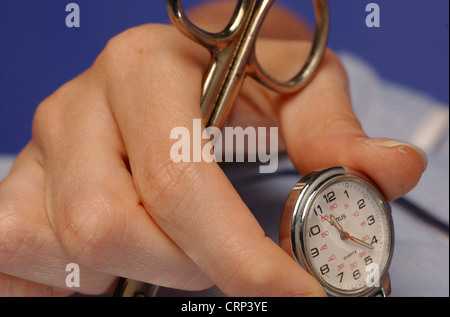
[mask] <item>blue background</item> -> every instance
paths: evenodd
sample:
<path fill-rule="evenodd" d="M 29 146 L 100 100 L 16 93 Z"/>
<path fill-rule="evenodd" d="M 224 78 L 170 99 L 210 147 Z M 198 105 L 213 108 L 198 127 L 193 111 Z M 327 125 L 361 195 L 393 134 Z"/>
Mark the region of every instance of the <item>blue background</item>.
<path fill-rule="evenodd" d="M 164 0 L 75 0 L 71 1 L 51 0 L 0 0 L 0 154 L 16 154 L 30 139 L 32 117 L 36 106 L 57 88 L 89 67 L 111 37 L 130 27 L 146 23 L 168 21 Z M 448 105 L 449 99 L 449 0 L 329 0 L 332 18 L 332 26 L 329 45 L 334 50 L 345 50 L 358 55 L 375 66 L 382 77 L 428 93 Z M 366 28 L 365 23 L 365 6 L 373 1 L 381 6 L 381 28 Z M 71 2 L 77 3 L 81 10 L 81 28 L 67 28 L 65 24 L 65 6 Z M 277 0 L 313 21 L 311 0 Z M 203 1 L 182 1 L 185 8 Z"/>

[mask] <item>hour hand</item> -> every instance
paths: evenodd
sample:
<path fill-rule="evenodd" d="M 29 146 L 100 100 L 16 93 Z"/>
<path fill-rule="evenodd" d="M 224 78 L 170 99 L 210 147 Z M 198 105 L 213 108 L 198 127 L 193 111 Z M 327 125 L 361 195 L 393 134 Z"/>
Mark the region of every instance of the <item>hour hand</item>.
<path fill-rule="evenodd" d="M 341 232 L 344 232 L 343 228 L 337 220 L 335 216 L 331 214 L 330 213 L 331 224 L 335 227 Z"/>

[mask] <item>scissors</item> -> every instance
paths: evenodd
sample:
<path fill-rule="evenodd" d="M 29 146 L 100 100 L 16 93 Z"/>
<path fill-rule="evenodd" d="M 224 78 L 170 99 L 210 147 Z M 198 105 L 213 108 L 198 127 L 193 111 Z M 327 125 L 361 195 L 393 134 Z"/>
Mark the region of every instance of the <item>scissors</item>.
<path fill-rule="evenodd" d="M 304 66 L 297 75 L 287 82 L 280 82 L 265 72 L 258 62 L 255 51 L 255 45 L 257 37 L 266 16 L 275 0 L 239 0 L 233 15 L 227 27 L 221 33 L 209 33 L 198 28 L 187 18 L 181 6 L 181 0 L 166 0 L 169 16 L 174 26 L 180 31 L 191 39 L 204 46 L 210 51 L 212 57 L 204 79 L 201 109 L 206 126 L 223 127 L 230 111 L 247 75 L 252 77 L 265 86 L 279 93 L 287 94 L 299 91 L 307 84 L 319 66 L 327 45 L 330 21 L 328 4 L 327 0 L 313 0 L 316 16 L 316 31 L 310 54 Z"/>
<path fill-rule="evenodd" d="M 206 47 L 211 52 L 211 60 L 204 79 L 201 103 L 201 111 L 207 127 L 215 127 L 222 129 L 246 77 L 250 76 L 266 87 L 281 94 L 288 94 L 296 92 L 305 87 L 316 71 L 321 61 L 327 46 L 330 23 L 329 9 L 327 0 L 313 0 L 316 22 L 316 29 L 309 57 L 300 72 L 289 81 L 283 82 L 277 80 L 264 71 L 258 62 L 255 51 L 256 40 L 265 18 L 275 0 L 238 0 L 235 10 L 226 28 L 218 33 L 210 33 L 195 26 L 186 16 L 181 5 L 181 0 L 165 0 L 171 22 L 179 31 L 196 42 Z M 154 296 L 159 286 L 121 278 L 113 296 L 122 297 Z"/>

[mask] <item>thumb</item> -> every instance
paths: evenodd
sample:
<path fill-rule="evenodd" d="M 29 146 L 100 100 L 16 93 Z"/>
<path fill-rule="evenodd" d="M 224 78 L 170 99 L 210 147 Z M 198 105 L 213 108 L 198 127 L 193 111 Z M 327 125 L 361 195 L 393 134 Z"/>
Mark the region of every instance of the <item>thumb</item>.
<path fill-rule="evenodd" d="M 427 165 L 427 158 L 425 152 L 413 145 L 396 140 L 381 138 L 371 139 L 364 132 L 352 109 L 346 73 L 338 58 L 332 52 L 327 52 L 320 70 L 312 82 L 300 93 L 290 99 L 286 99 L 285 105 L 280 108 L 279 115 L 280 124 L 287 150 L 294 164 L 300 173 L 304 174 L 312 170 L 335 166 L 345 166 L 361 171 L 374 180 L 385 194 L 388 200 L 394 200 L 402 196 L 416 186 Z"/>

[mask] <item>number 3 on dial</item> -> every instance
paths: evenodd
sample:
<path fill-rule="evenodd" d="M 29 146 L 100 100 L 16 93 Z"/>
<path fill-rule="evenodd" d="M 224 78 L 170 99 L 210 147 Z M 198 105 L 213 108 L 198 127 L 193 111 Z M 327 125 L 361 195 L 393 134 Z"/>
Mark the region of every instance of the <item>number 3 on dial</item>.
<path fill-rule="evenodd" d="M 344 167 L 335 167 L 325 170 L 311 173 L 302 178 L 291 191 L 284 208 L 280 226 L 280 245 L 320 282 L 330 296 L 386 296 L 391 292 L 388 271 L 393 252 L 394 233 L 390 207 L 375 184 L 362 174 Z M 379 281 L 374 281 L 373 267 L 377 267 Z"/>

